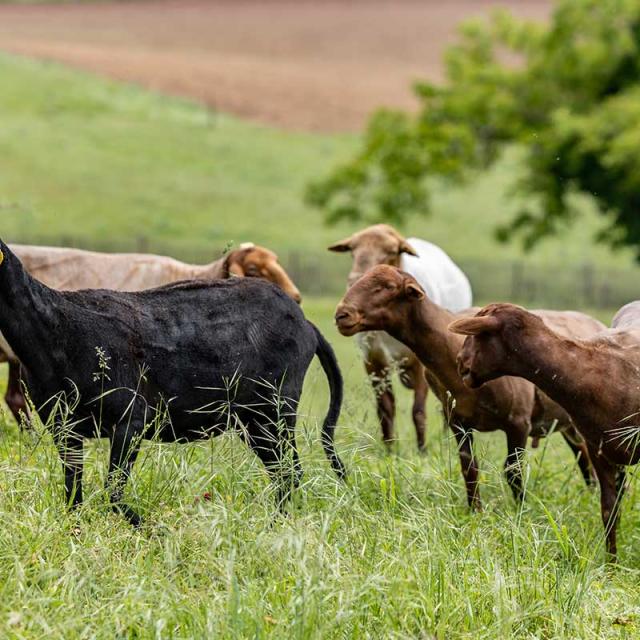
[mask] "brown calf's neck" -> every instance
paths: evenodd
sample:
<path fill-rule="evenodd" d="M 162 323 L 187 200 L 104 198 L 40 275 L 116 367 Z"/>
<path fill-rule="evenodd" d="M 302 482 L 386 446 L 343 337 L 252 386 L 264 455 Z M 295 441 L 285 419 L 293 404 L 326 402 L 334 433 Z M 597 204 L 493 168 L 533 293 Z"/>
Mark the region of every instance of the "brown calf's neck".
<path fill-rule="evenodd" d="M 448 331 L 448 326 L 455 317 L 454 314 L 434 303 L 426 297 L 415 301 L 409 305 L 407 315 L 398 315 L 390 325 L 387 332 L 405 344 L 416 354 L 424 366 L 428 368 L 440 381 L 443 386 L 453 393 L 458 389 L 464 390 L 464 386 L 457 372 L 456 361 L 457 354 L 462 345 L 463 338 Z"/>

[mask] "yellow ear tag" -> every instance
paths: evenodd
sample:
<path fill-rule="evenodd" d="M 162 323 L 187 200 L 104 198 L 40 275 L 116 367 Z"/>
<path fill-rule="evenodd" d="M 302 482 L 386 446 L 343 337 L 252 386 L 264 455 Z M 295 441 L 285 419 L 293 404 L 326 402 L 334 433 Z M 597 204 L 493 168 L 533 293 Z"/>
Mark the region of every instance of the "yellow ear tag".
<path fill-rule="evenodd" d="M 2 264 L 4 260 L 4 256 L 2 251 L 0 251 L 0 265 Z"/>

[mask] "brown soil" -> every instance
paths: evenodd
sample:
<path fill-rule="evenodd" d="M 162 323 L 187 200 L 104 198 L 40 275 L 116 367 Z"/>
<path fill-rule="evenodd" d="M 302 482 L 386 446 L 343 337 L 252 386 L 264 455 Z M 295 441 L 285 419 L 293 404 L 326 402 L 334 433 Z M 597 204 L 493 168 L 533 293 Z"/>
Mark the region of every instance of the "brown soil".
<path fill-rule="evenodd" d="M 416 107 L 409 85 L 418 78 L 439 79 L 444 48 L 455 39 L 455 29 L 460 20 L 487 12 L 497 5 L 507 6 L 520 16 L 543 19 L 549 14 L 550 0 L 394 0 L 315 0 L 175 0 L 164 2 L 141 2 L 51 5 L 0 5 L 0 49 L 55 60 L 168 93 L 192 97 L 212 107 L 261 122 L 288 128 L 327 131 L 355 130 L 362 127 L 370 111 L 381 105 L 405 108 Z"/>

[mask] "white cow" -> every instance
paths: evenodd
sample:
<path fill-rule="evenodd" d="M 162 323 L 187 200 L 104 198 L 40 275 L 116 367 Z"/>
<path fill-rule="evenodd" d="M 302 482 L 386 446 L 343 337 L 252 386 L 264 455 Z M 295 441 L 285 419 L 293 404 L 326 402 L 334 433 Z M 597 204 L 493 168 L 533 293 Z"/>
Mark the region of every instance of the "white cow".
<path fill-rule="evenodd" d="M 386 264 L 397 267 L 409 273 L 418 281 L 432 301 L 453 312 L 464 311 L 472 306 L 472 291 L 468 278 L 443 250 L 430 242 L 416 238 L 405 239 L 391 225 L 379 224 L 365 229 L 329 247 L 331 251 L 352 253 L 353 261 L 348 280 L 349 286 L 376 264 Z M 358 334 L 358 341 L 363 353 L 366 370 L 372 381 L 376 395 L 378 412 L 385 443 L 390 444 L 394 438 L 395 403 L 390 377 L 393 370 L 397 369 L 403 384 L 414 391 L 414 400 L 412 414 L 417 436 L 418 449 L 425 450 L 426 400 L 428 387 L 423 366 L 414 354 L 404 345 L 385 332 L 376 331 Z"/>

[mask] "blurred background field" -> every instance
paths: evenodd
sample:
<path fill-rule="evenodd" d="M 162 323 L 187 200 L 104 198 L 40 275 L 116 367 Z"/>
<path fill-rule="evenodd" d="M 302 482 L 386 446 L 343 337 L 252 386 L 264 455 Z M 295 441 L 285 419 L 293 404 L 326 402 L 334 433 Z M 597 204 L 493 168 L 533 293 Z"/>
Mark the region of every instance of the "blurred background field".
<path fill-rule="evenodd" d="M 35 6 L 6 3 L 1 12 L 0 41 L 4 50 L 58 61 L 169 94 L 189 97 L 212 109 L 280 128 L 324 132 L 361 131 L 371 112 L 382 105 L 415 110 L 418 104 L 410 85 L 419 78 L 443 78 L 442 56 L 447 45 L 455 41 L 459 22 L 472 16 L 487 15 L 497 6 L 507 7 L 520 17 L 543 19 L 550 15 L 550 0 L 434 0 L 389 2 L 385 0 L 325 0 L 320 3 L 303 0 L 163 0 L 154 4 L 126 0 L 118 2 L 27 3 Z"/>
<path fill-rule="evenodd" d="M 324 225 L 322 213 L 303 203 L 304 185 L 355 151 L 357 135 L 292 132 L 251 123 L 188 102 L 69 70 L 57 64 L 1 55 L 0 66 L 3 88 L 0 103 L 0 212 L 4 237 L 16 242 L 76 246 L 108 251 L 152 251 L 195 262 L 216 260 L 229 245 L 249 240 L 274 248 L 305 293 L 319 295 L 341 293 L 349 258 L 330 255 L 324 248 L 354 230 L 353 224 Z M 504 186 L 518 170 L 517 150 L 494 170 L 465 187 L 438 186 L 433 205 L 437 215 L 412 218 L 404 231 L 409 235 L 428 238 L 445 248 L 469 274 L 478 300 L 517 300 L 524 303 L 553 306 L 614 307 L 633 297 L 639 271 L 627 250 L 616 254 L 592 241 L 601 223 L 585 201 L 579 224 L 546 241 L 526 257 L 517 244 L 500 245 L 494 238 L 495 225 L 508 220 L 517 204 L 506 196 Z"/>

